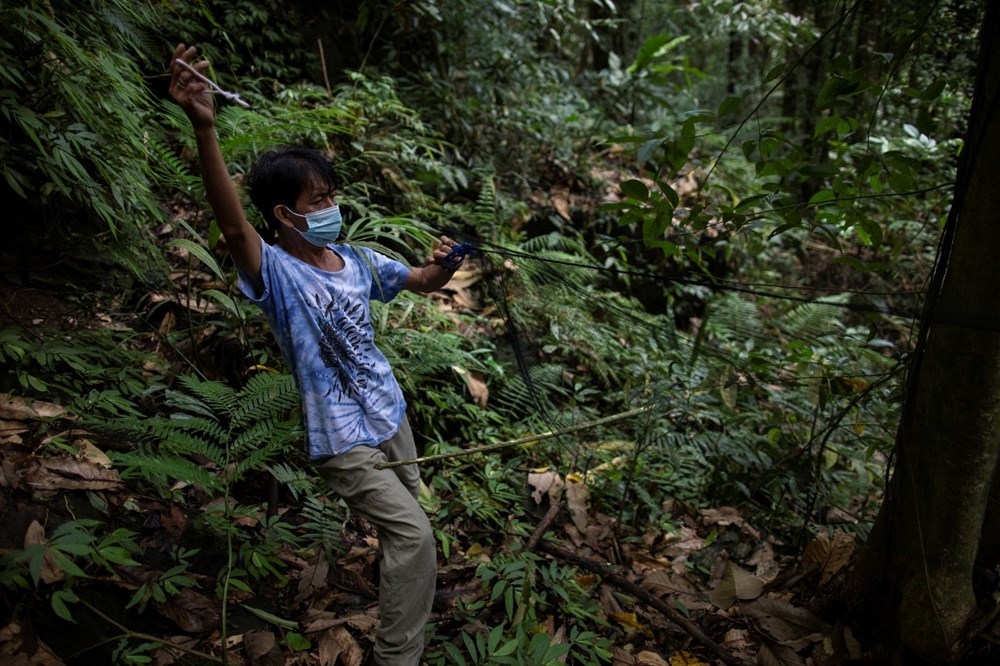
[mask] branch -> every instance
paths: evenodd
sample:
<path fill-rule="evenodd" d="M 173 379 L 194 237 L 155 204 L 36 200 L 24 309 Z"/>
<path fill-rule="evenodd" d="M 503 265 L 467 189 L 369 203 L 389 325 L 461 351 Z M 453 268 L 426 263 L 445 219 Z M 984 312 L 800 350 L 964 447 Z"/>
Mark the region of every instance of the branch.
<path fill-rule="evenodd" d="M 415 458 L 411 460 L 393 461 L 374 465 L 376 469 L 386 469 L 400 466 L 467 456 L 483 452 L 487 452 L 535 442 L 539 440 L 552 438 L 626 419 L 649 411 L 649 407 L 642 407 L 562 429 L 527 436 L 513 440 L 476 447 L 455 453 L 439 454 Z"/>
<path fill-rule="evenodd" d="M 85 606 L 104 620 L 122 632 L 124 637 L 157 643 L 168 649 L 174 649 L 200 658 L 213 663 L 224 663 L 222 659 L 213 655 L 176 644 L 162 638 L 153 635 L 140 632 L 134 632 L 105 614 L 89 603 L 82 599 L 78 602 Z"/>
<path fill-rule="evenodd" d="M 610 583 L 642 601 L 657 610 L 693 638 L 699 642 L 716 657 L 729 666 L 744 666 L 741 662 L 709 637 L 697 626 L 681 615 L 678 611 L 658 597 L 643 589 L 631 581 L 616 573 L 606 566 L 579 556 L 569 551 L 545 541 L 540 541 L 539 549 L 554 557 L 569 562 L 601 576 L 602 580 Z"/>

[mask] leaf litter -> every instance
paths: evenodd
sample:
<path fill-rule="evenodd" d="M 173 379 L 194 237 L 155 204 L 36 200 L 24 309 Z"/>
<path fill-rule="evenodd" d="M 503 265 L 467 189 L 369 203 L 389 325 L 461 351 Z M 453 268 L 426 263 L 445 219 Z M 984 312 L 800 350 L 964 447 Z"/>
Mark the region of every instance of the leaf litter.
<path fill-rule="evenodd" d="M 733 507 L 714 507 L 691 511 L 674 510 L 672 530 L 634 535 L 615 519 L 592 509 L 586 477 L 577 474 L 564 477 L 549 469 L 525 472 L 526 500 L 539 506 L 560 507 L 563 518 L 551 530 L 581 557 L 604 563 L 618 561 L 617 571 L 637 585 L 676 608 L 711 633 L 741 663 L 778 664 L 833 663 L 834 628 L 797 602 L 798 590 L 771 585 L 777 572 L 793 570 L 812 575 L 814 592 L 831 583 L 849 563 L 854 540 L 844 532 L 820 533 L 804 548 L 800 564 L 793 559 L 779 561 L 774 545 Z M 285 629 L 266 624 L 237 634 L 251 663 L 360 665 L 377 629 L 377 541 L 369 526 L 353 520 L 346 525 L 349 548 L 333 557 L 320 549 L 305 560 L 288 551 L 281 554 L 288 566 L 286 589 L 258 589 L 252 597 L 264 597 L 309 640 L 310 649 L 294 653 L 280 638 Z M 100 496 L 110 511 L 127 515 L 129 505 L 146 523 L 158 526 L 144 544 L 166 551 L 188 538 L 197 510 L 189 504 L 136 499 L 108 463 L 109 458 L 90 438 L 60 428 L 56 431 L 70 444 L 59 453 L 37 453 L 23 444 L 0 448 L 0 485 L 17 506 L 27 503 L 55 506 Z M 714 663 L 698 644 L 651 609 L 634 602 L 599 576 L 580 572 L 581 580 L 595 587 L 606 617 L 619 635 L 613 663 L 649 664 Z M 221 610 L 208 582 L 201 590 L 185 588 L 149 608 L 172 628 L 163 641 L 180 640 L 216 652 Z M 477 597 L 476 564 L 496 555 L 476 541 L 465 541 L 440 563 L 442 595 L 435 620 L 447 626 L 451 589 L 457 599 Z M 43 423 L 58 427 L 47 414 L 57 413 L 52 406 L 20 403 L 0 395 L 0 403 L 22 406 L 5 414 L 31 431 Z M 42 643 L 21 624 L 12 623 L 0 633 L 0 654 L 35 640 L 42 660 Z M 22 527 L 17 547 L 47 546 L 47 528 L 37 520 Z M 48 551 L 37 568 L 43 585 L 58 585 L 66 575 Z M 717 548 L 719 531 L 744 549 Z M 729 550 L 753 553 L 744 562 L 735 561 Z M 553 624 L 553 636 L 566 630 Z M 618 542 L 617 554 L 608 545 Z"/>

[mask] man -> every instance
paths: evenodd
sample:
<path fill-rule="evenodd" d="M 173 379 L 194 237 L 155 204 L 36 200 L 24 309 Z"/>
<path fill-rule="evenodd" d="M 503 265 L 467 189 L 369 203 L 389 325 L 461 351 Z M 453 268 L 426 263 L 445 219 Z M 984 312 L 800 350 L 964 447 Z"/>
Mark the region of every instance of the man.
<path fill-rule="evenodd" d="M 197 49 L 179 43 L 173 56 L 170 95 L 193 123 L 202 174 L 210 205 L 238 269 L 240 290 L 263 309 L 301 392 L 309 455 L 321 475 L 353 511 L 367 518 L 378 530 L 380 545 L 380 624 L 373 653 L 374 663 L 396 666 L 418 665 L 423 649 L 423 631 L 432 605 L 436 578 L 436 550 L 429 521 L 416 500 L 420 485 L 415 465 L 376 470 L 377 463 L 417 457 L 405 411 L 406 403 L 386 359 L 375 345 L 369 314 L 370 298 L 389 301 L 403 288 L 425 293 L 446 285 L 461 259 L 452 253 L 456 243 L 443 236 L 426 267 L 410 268 L 370 250 L 336 243 L 341 217 L 335 200 L 332 168 L 320 154 L 306 148 L 287 148 L 264 153 L 249 173 L 248 186 L 251 199 L 276 235 L 277 245 L 267 245 L 246 218 L 235 187 L 227 171 L 215 131 L 214 104 L 206 83 L 194 74 L 205 72 L 208 62 L 195 63 L 194 72 L 176 62 L 194 63 Z"/>

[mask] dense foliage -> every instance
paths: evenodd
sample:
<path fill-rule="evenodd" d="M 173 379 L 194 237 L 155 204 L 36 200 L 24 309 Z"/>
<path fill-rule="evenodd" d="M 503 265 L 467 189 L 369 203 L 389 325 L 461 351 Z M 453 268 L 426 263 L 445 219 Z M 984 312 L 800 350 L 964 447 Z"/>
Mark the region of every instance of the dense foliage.
<path fill-rule="evenodd" d="M 577 543 L 628 569 L 630 548 L 686 534 L 697 511 L 730 504 L 767 534 L 767 547 L 794 561 L 817 533 L 867 534 L 879 500 L 901 404 L 900 381 L 943 218 L 971 91 L 976 3 L 911 3 L 881 31 L 872 30 L 871 2 L 804 11 L 794 1 L 669 3 L 467 0 L 412 3 L 346 2 L 315 11 L 309 3 L 203 1 L 184 4 L 45 0 L 0 7 L 0 157 L 9 244 L 1 251 L 6 284 L 51 285 L 107 315 L 75 330 L 38 327 L 9 308 L 0 332 L 0 390 L 66 408 L 8 442 L 25 456 L 78 459 L 94 447 L 110 452 L 93 485 L 33 487 L 24 458 L 5 457 L 3 512 L 43 503 L 46 520 L 14 523 L 0 545 L 5 622 L 42 618 L 66 627 L 94 610 L 117 663 L 145 663 L 166 635 L 128 625 L 179 598 L 223 611 L 180 627 L 207 638 L 185 649 L 202 659 L 226 640 L 233 608 L 282 628 L 285 650 L 305 658 L 311 646 L 305 627 L 286 618 L 312 589 L 289 590 L 293 575 L 354 554 L 365 532 L 311 474 L 301 452 L 295 393 L 261 315 L 240 298 L 193 164 L 193 137 L 181 112 L 163 98 L 163 64 L 177 41 L 198 42 L 220 84 L 240 92 L 253 108 L 221 106 L 218 125 L 223 151 L 238 182 L 262 149 L 303 142 L 330 154 L 351 240 L 418 264 L 441 232 L 480 248 L 474 269 L 460 272 L 446 298 L 403 296 L 373 312 L 380 344 L 398 372 L 425 455 L 440 454 L 565 428 L 639 407 L 646 413 L 611 425 L 473 456 L 438 459 L 423 465 L 424 497 L 449 573 L 469 570 L 478 587 L 440 612 L 426 658 L 433 664 L 600 664 L 625 645 L 675 652 L 636 620 L 630 625 L 578 568 L 525 547 L 545 506 L 532 499 L 529 474 L 554 473 L 570 485 Z M 752 556 L 729 522 L 704 539 L 705 551 L 745 564 Z M 88 265 L 96 260 L 131 276 L 118 285 L 48 264 Z M 600 548 L 577 520 L 582 486 L 603 530 Z M 180 537 L 144 533 L 147 521 L 180 521 L 193 525 Z M 128 612 L 114 614 L 96 601 L 111 579 Z M 703 583 L 720 575 L 705 554 L 684 566 Z M 75 496 L 62 507 L 52 498 L 62 489 Z M 799 591 L 804 605 L 820 590 Z"/>

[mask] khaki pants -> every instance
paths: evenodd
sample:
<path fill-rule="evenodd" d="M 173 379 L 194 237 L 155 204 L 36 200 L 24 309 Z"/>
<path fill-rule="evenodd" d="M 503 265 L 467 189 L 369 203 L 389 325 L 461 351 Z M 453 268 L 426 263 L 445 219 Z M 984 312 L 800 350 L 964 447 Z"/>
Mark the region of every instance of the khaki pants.
<path fill-rule="evenodd" d="M 395 437 L 375 447 L 357 446 L 322 463 L 318 468 L 319 473 L 334 491 L 343 498 L 350 509 L 372 523 L 378 529 L 381 580 L 379 594 L 380 627 L 376 635 L 374 662 L 381 666 L 418 666 L 423 652 L 425 625 L 429 618 L 436 585 L 436 548 L 429 520 L 416 499 L 419 492 L 419 472 L 415 464 L 388 469 L 375 469 L 374 464 L 381 462 L 416 458 L 415 443 L 406 417 Z"/>

